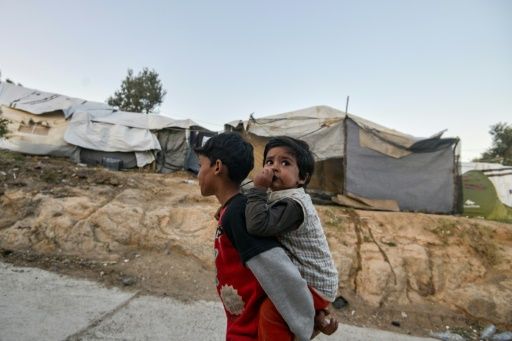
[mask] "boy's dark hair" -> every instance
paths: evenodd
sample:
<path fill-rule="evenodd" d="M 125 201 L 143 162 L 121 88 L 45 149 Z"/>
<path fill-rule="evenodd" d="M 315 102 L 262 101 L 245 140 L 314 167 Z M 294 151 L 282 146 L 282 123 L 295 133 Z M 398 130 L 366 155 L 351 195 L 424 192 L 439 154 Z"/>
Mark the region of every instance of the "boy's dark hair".
<path fill-rule="evenodd" d="M 308 144 L 304 141 L 290 137 L 286 136 L 278 136 L 276 137 L 272 137 L 265 146 L 263 157 L 263 164 L 264 166 L 267 154 L 270 149 L 277 147 L 287 147 L 294 155 L 296 159 L 299 170 L 299 179 L 306 181 L 302 187 L 306 187 L 306 186 L 310 181 L 314 171 L 314 158 Z"/>
<path fill-rule="evenodd" d="M 197 154 L 202 155 L 208 158 L 212 165 L 218 160 L 221 160 L 228 169 L 228 175 L 231 180 L 239 185 L 246 178 L 254 166 L 253 147 L 250 143 L 246 142 L 238 133 L 222 133 L 209 138 L 203 146 L 197 147 L 194 150 Z"/>

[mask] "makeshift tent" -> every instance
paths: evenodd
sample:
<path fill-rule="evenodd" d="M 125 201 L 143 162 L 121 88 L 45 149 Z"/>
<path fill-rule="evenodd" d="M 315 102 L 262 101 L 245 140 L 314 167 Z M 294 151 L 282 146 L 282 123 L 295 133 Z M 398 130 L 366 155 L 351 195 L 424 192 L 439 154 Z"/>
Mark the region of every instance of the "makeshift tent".
<path fill-rule="evenodd" d="M 104 104 L 26 88 L 6 83 L 0 83 L 0 103 L 4 111 L 1 115 L 10 121 L 8 138 L 0 139 L 0 148 L 31 154 L 67 156 L 73 156 L 73 160 L 91 164 L 101 164 L 106 160 L 110 159 L 119 161 L 123 168 L 142 167 L 155 161 L 155 154 L 161 160 L 167 160 L 157 166 L 162 173 L 178 169 L 193 169 L 198 167 L 188 165 L 194 163 L 195 155 L 191 155 L 190 132 L 195 131 L 214 134 L 190 120 L 177 120 L 161 115 L 123 112 Z M 172 143 L 161 147 L 159 138 L 173 134 Z"/>
<path fill-rule="evenodd" d="M 8 138 L 0 138 L 0 148 L 23 153 L 27 153 L 37 155 L 48 155 L 68 157 L 76 159 L 78 156 L 78 148 L 68 143 L 64 140 L 64 134 L 67 128 L 68 124 L 61 112 L 53 112 L 37 115 L 33 115 L 23 111 L 3 106 L 0 105 L 0 118 L 8 119 Z"/>
<path fill-rule="evenodd" d="M 89 113 L 95 116 L 107 115 L 116 110 L 104 103 L 98 102 L 93 102 L 82 99 L 70 97 L 63 95 L 52 93 L 26 88 L 22 86 L 0 82 L 0 105 L 23 111 L 34 115 L 38 115 L 55 112 L 61 113 L 67 119 L 75 113 L 80 111 Z"/>
<path fill-rule="evenodd" d="M 467 216 L 476 217 L 480 217 L 488 219 L 508 222 L 512 222 L 512 167 L 508 167 L 497 164 L 484 164 L 474 163 L 465 168 L 473 168 L 463 173 L 463 214 Z"/>
<path fill-rule="evenodd" d="M 194 151 L 194 147 L 202 145 L 205 138 L 213 136 L 218 133 L 206 130 L 200 127 L 194 126 L 189 129 L 171 128 L 159 130 L 157 134 L 158 139 L 162 148 L 161 152 L 157 154 L 157 171 L 164 173 L 168 173 L 182 169 L 198 173 L 199 169 L 199 161 Z"/>
<path fill-rule="evenodd" d="M 500 164 L 496 163 L 482 162 L 461 162 L 461 174 L 465 174 L 467 172 L 471 170 L 491 170 L 496 169 L 511 168 L 511 166 L 504 166 Z"/>
<path fill-rule="evenodd" d="M 441 138 L 442 132 L 428 138 L 417 138 L 382 126 L 351 114 L 326 106 L 317 106 L 296 111 L 259 118 L 251 117 L 246 121 L 235 121 L 225 125 L 226 130 L 237 131 L 244 135 L 255 147 L 255 168 L 253 172 L 258 171 L 262 166 L 263 147 L 271 136 L 286 135 L 302 139 L 309 144 L 315 156 L 315 173 L 308 187 L 309 193 L 332 197 L 333 201 L 346 205 L 364 208 L 445 213 L 451 213 L 457 211 L 460 189 L 457 138 Z"/>

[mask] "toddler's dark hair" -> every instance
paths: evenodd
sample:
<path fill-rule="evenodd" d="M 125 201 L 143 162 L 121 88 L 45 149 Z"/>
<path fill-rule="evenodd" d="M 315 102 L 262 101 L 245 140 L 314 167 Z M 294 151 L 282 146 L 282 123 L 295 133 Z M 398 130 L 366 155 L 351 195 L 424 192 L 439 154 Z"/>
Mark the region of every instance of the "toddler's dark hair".
<path fill-rule="evenodd" d="M 270 149 L 277 147 L 287 147 L 294 155 L 296 159 L 299 170 L 299 178 L 305 181 L 304 185 L 301 187 L 305 187 L 310 181 L 314 171 L 314 158 L 308 144 L 304 141 L 287 136 L 278 136 L 276 137 L 272 137 L 265 146 L 263 158 L 263 164 L 264 166 L 267 154 Z"/>
<path fill-rule="evenodd" d="M 248 175 L 254 166 L 253 147 L 250 143 L 246 142 L 238 133 L 222 133 L 209 138 L 203 146 L 197 147 L 194 150 L 197 154 L 202 155 L 208 158 L 212 165 L 219 159 L 227 166 L 229 178 L 235 183 L 240 184 Z"/>

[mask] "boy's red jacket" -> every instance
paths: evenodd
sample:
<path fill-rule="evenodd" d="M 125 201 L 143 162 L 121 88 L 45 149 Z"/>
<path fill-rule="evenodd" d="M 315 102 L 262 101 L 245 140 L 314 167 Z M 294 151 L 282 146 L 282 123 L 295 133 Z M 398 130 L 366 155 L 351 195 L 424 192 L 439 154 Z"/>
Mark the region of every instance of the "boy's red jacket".
<path fill-rule="evenodd" d="M 245 225 L 245 196 L 237 195 L 229 200 L 221 211 L 214 245 L 216 254 L 215 261 L 217 272 L 217 290 L 225 308 L 227 319 L 227 325 L 226 340 L 257 340 L 257 333 L 259 308 L 266 295 L 251 271 L 245 265 L 240 254 L 249 259 L 257 253 L 279 245 L 272 239 L 255 238 L 247 233 Z M 234 244 L 239 247 L 240 251 L 236 248 Z"/>
<path fill-rule="evenodd" d="M 228 201 L 221 210 L 214 246 L 215 250 L 215 262 L 217 273 L 217 290 L 225 308 L 227 319 L 226 340 L 230 341 L 247 340 L 257 340 L 258 332 L 259 310 L 262 302 L 268 295 L 283 317 L 298 340 L 309 340 L 313 330 L 313 323 L 314 311 L 312 298 L 306 283 L 295 266 L 288 257 L 276 239 L 272 237 L 257 237 L 249 234 L 246 229 L 245 210 L 247 199 L 243 194 L 237 194 Z"/>

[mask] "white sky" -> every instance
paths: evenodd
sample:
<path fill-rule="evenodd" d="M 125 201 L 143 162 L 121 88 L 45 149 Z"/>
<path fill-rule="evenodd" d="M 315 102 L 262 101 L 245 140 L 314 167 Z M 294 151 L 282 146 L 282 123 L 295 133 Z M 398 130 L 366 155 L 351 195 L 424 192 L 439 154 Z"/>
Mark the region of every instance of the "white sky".
<path fill-rule="evenodd" d="M 388 127 L 419 137 L 425 137 L 447 128 L 446 137 L 460 136 L 463 162 L 472 159 L 491 146 L 490 125 L 500 122 L 512 123 L 512 0 L 404 0 L 232 1 L 141 1 L 102 0 L 58 1 L 0 0 L 0 68 L 2 79 L 9 78 L 27 87 L 97 101 L 104 101 L 118 89 L 129 67 L 137 73 L 144 67 L 156 69 L 168 93 L 161 108 L 161 113 L 176 118 L 189 118 L 212 130 L 222 130 L 224 123 L 238 119 L 247 119 L 251 112 L 257 117 L 319 105 L 327 105 L 345 110 L 346 96 L 350 96 L 349 112 Z"/>

